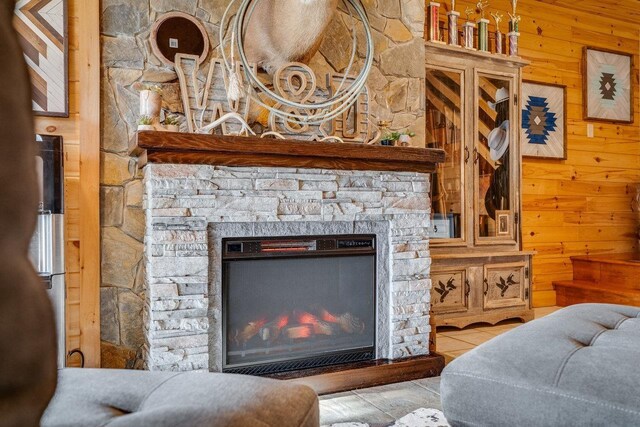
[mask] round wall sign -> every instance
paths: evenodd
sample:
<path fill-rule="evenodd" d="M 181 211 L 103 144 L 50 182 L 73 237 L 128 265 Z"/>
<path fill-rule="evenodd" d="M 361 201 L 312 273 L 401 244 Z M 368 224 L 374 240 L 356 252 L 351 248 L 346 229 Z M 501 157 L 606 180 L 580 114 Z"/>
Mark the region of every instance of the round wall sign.
<path fill-rule="evenodd" d="M 171 12 L 163 15 L 155 22 L 151 32 L 150 39 L 152 49 L 154 54 L 163 62 L 168 65 L 174 65 L 175 55 L 179 53 L 184 54 L 194 55 L 199 57 L 199 63 L 203 63 L 208 55 L 210 46 L 208 34 L 204 26 L 197 18 L 182 12 Z"/>

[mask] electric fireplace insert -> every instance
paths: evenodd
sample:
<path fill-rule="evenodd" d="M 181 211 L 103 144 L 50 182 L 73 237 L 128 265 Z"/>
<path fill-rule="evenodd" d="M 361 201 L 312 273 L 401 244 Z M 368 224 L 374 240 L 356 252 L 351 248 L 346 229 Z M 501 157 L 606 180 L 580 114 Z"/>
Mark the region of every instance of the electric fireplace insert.
<path fill-rule="evenodd" d="M 349 235 L 345 236 L 310 236 L 286 238 L 223 239 L 223 372 L 260 375 L 375 359 L 376 303 L 376 248 L 375 235 Z"/>

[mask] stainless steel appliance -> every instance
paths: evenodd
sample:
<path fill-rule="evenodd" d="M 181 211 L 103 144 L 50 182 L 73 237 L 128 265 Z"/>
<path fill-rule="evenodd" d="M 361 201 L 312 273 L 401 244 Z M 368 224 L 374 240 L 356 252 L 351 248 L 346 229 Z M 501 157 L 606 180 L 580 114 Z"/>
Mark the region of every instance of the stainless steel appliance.
<path fill-rule="evenodd" d="M 66 300 L 64 250 L 64 183 L 63 158 L 63 140 L 61 136 L 38 135 L 36 138 L 40 151 L 36 158 L 36 167 L 40 191 L 37 227 L 30 245 L 30 256 L 38 274 L 41 278 L 54 307 L 56 325 L 58 350 L 57 354 L 58 368 L 64 367 L 66 362 L 65 305 Z"/>

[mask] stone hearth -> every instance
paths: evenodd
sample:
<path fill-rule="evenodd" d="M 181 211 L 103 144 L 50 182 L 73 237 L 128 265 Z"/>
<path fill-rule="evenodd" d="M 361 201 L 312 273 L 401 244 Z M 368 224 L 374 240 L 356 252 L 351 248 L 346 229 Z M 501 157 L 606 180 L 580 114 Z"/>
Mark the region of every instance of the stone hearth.
<path fill-rule="evenodd" d="M 206 370 L 217 371 L 221 370 L 220 282 L 221 266 L 219 252 L 222 238 L 232 237 L 328 234 L 370 233 L 378 235 L 378 311 L 377 358 L 392 359 L 428 354 L 430 292 L 429 217 L 429 178 L 426 174 L 403 172 L 373 172 L 255 167 L 232 167 L 149 164 L 144 168 L 144 208 L 146 219 L 144 259 L 145 269 L 145 366 L 152 370 Z"/>

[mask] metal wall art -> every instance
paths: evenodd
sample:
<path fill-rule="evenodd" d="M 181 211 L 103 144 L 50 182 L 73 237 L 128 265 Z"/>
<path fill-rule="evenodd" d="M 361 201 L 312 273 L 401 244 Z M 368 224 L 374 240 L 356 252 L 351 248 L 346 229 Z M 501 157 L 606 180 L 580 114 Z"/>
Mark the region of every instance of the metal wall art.
<path fill-rule="evenodd" d="M 529 82 L 523 82 L 522 87 L 521 106 L 522 122 L 521 129 L 521 150 L 523 156 L 553 159 L 567 159 L 566 128 L 566 86 Z"/>
<path fill-rule="evenodd" d="M 583 73 L 584 119 L 611 122 L 632 123 L 634 119 L 633 112 L 633 84 L 632 80 L 633 58 L 631 54 L 590 47 L 585 47 L 583 54 Z"/>
<path fill-rule="evenodd" d="M 19 39 L 23 49 L 26 62 L 28 66 L 32 83 L 32 102 L 33 110 L 35 115 L 69 117 L 68 84 L 68 61 L 67 0 L 20 0 L 16 2 L 14 25 L 19 35 Z"/>

